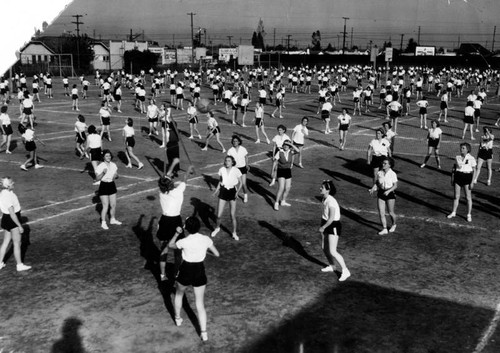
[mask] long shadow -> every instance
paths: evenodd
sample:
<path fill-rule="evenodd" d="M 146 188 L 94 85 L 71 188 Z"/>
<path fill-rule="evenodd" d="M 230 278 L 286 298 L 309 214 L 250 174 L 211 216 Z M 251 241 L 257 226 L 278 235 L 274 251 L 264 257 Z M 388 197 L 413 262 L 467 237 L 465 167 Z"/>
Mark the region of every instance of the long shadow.
<path fill-rule="evenodd" d="M 125 152 L 124 151 L 120 151 L 117 153 L 117 157 L 120 161 L 121 162 L 125 165 L 129 164 L 128 163 L 127 157 Z"/>
<path fill-rule="evenodd" d="M 323 267 L 329 265 L 325 263 L 308 254 L 304 248 L 301 243 L 292 236 L 282 231 L 269 223 L 265 221 L 259 221 L 258 224 L 262 227 L 267 229 L 275 236 L 282 241 L 282 245 L 290 248 L 298 254 L 307 260 L 315 264 L 317 264 Z"/>
<path fill-rule="evenodd" d="M 370 178 L 372 180 L 373 176 L 373 172 L 372 168 L 368 165 L 366 159 L 362 158 L 359 158 L 352 160 L 337 155 L 336 158 L 337 158 L 346 162 L 342 165 L 346 168 L 350 170 L 366 176 Z"/>
<path fill-rule="evenodd" d="M 146 155 L 145 157 L 147 161 L 153 168 L 158 176 L 160 177 L 164 175 L 163 171 L 164 171 L 165 166 L 165 162 L 162 160 L 156 157 L 151 157 Z"/>
<path fill-rule="evenodd" d="M 250 191 L 258 195 L 263 197 L 266 202 L 267 203 L 271 206 L 275 205 L 274 204 L 275 199 L 275 195 L 262 185 L 262 183 L 255 181 L 251 179 L 247 179 L 247 184 L 249 191 Z"/>
<path fill-rule="evenodd" d="M 283 352 L 326 352 L 351 353 L 370 352 L 399 353 L 422 352 L 432 353 L 445 352 L 469 352 L 474 350 L 494 314 L 493 310 L 450 301 L 355 281 L 351 277 L 348 281 L 334 285 L 316 297 L 314 301 L 292 315 L 282 317 L 280 322 L 274 324 L 257 339 L 238 349 L 238 353 Z M 492 352 L 498 344 L 491 342 L 485 351 Z"/>
<path fill-rule="evenodd" d="M 249 173 L 255 176 L 264 180 L 264 181 L 269 183 L 271 180 L 271 175 L 265 171 L 257 167 L 253 166 L 252 166 Z M 251 179 L 247 179 L 247 185 L 250 180 Z"/>
<path fill-rule="evenodd" d="M 381 230 L 380 229 L 380 224 L 377 219 L 377 221 L 371 221 L 364 218 L 359 215 L 359 213 L 354 212 L 342 207 L 340 207 L 341 211 L 341 215 L 369 228 L 371 228 L 377 231 Z"/>
<path fill-rule="evenodd" d="M 156 281 L 158 289 L 163 298 L 164 304 L 173 321 L 175 317 L 175 313 L 171 295 L 175 293 L 174 285 L 176 272 L 178 267 L 176 264 L 179 259 L 178 254 L 174 255 L 174 263 L 166 262 L 166 269 L 167 281 L 162 281 L 160 275 L 159 262 L 161 252 L 153 240 L 153 228 L 156 218 L 152 216 L 146 228 L 143 227 L 143 222 L 145 215 L 141 213 L 136 224 L 132 229 L 140 243 L 140 254 L 146 261 L 144 269 L 149 270 Z M 199 333 L 200 330 L 197 317 L 187 301 L 186 296 L 183 299 L 183 307 L 188 317 Z"/>
<path fill-rule="evenodd" d="M 367 189 L 371 187 L 371 185 L 368 185 L 364 183 L 358 178 L 342 173 L 327 169 L 323 168 L 318 168 L 330 177 L 337 180 L 344 180 L 354 185 L 356 185 Z"/>
<path fill-rule="evenodd" d="M 424 156 L 418 161 L 413 160 L 408 158 L 398 155 L 393 157 L 395 158 L 393 159 L 403 161 L 416 166 L 420 167 L 422 161 Z M 427 169 L 432 168 L 436 170 L 438 172 L 446 176 L 451 177 L 451 172 L 445 170 L 434 168 L 431 166 L 426 166 Z M 441 158 L 441 162 L 445 159 L 449 158 L 445 156 L 440 156 Z M 434 158 L 435 157 L 431 156 L 433 160 Z"/>
<path fill-rule="evenodd" d="M 329 143 L 325 141 L 317 139 L 314 139 L 309 137 L 308 139 L 311 141 L 316 143 L 316 144 L 328 147 L 334 147 L 336 146 L 332 143 Z"/>
<path fill-rule="evenodd" d="M 215 208 L 195 197 L 190 198 L 190 203 L 193 207 L 193 211 L 192 216 L 197 216 L 203 223 L 208 229 L 212 229 L 211 222 L 215 223 L 216 221 Z"/>
<path fill-rule="evenodd" d="M 63 325 L 61 329 L 61 337 L 52 345 L 51 353 L 82 353 L 86 352 L 83 343 L 82 338 L 79 333 L 79 330 L 83 323 L 81 320 L 76 317 L 70 317 L 64 320 Z"/>

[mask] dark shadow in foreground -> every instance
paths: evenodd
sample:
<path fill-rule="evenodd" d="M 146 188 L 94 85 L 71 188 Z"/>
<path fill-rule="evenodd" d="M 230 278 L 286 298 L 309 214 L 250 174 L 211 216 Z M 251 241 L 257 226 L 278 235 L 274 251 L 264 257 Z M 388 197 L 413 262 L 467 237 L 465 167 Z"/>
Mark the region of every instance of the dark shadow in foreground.
<path fill-rule="evenodd" d="M 370 353 L 389 353 L 422 352 L 430 353 L 447 352 L 461 353 L 473 351 L 494 314 L 492 310 L 465 305 L 441 299 L 429 297 L 363 283 L 347 280 L 319 296 L 317 300 L 296 314 L 285 319 L 265 333 L 258 339 L 236 351 L 241 352 L 322 352 L 351 353 L 363 352 Z"/>
<path fill-rule="evenodd" d="M 51 353 L 84 353 L 85 351 L 82 341 L 82 339 L 79 333 L 79 328 L 84 324 L 81 320 L 75 317 L 70 317 L 65 319 L 62 327 L 61 332 L 62 337 L 55 342 L 52 347 Z"/>

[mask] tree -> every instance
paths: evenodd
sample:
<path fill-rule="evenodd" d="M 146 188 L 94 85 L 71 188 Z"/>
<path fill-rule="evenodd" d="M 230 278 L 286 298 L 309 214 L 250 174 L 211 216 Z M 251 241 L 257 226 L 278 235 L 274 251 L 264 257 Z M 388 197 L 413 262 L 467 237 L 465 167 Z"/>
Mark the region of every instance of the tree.
<path fill-rule="evenodd" d="M 327 47 L 326 46 L 325 51 L 329 51 L 331 52 L 335 50 L 335 49 L 331 44 L 330 42 Z"/>
<path fill-rule="evenodd" d="M 142 70 L 148 71 L 152 67 L 156 67 L 159 59 L 159 54 L 153 53 L 148 50 L 142 51 L 135 49 L 129 51 L 125 51 L 124 56 L 124 65 L 127 69 L 132 65 L 133 73 L 138 73 Z"/>
<path fill-rule="evenodd" d="M 388 42 L 384 42 L 383 46 L 383 50 L 384 49 L 388 47 L 390 48 L 392 47 L 392 43 L 390 41 Z"/>
<path fill-rule="evenodd" d="M 256 48 L 258 47 L 258 43 L 257 34 L 254 30 L 252 37 L 251 44 Z"/>
<path fill-rule="evenodd" d="M 257 35 L 257 44 L 256 48 L 258 48 L 264 50 L 265 50 L 264 38 L 263 37 L 261 32 L 260 31 Z"/>
<path fill-rule="evenodd" d="M 316 30 L 318 31 L 312 33 L 312 49 L 315 50 L 321 50 L 321 35 L 319 30 Z"/>
<path fill-rule="evenodd" d="M 412 38 L 410 38 L 408 42 L 408 44 L 406 48 L 405 52 L 410 53 L 415 53 L 416 48 L 418 45 L 418 43 Z"/>
<path fill-rule="evenodd" d="M 61 37 L 60 48 L 60 52 L 66 54 L 72 54 L 74 59 L 74 66 L 77 71 L 86 72 L 90 70 L 91 63 L 94 59 L 93 44 L 93 40 L 88 37 L 87 34 L 84 34 L 78 38 L 78 37 L 73 35 L 69 36 Z"/>

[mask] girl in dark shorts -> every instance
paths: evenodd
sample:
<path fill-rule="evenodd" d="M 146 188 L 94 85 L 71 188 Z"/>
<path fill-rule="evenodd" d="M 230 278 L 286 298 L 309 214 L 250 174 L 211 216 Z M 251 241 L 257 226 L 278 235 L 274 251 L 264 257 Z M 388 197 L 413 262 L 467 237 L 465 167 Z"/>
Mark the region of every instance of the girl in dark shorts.
<path fill-rule="evenodd" d="M 279 211 L 279 205 L 288 207 L 292 205 L 285 201 L 291 188 L 292 176 L 291 170 L 293 163 L 293 154 L 298 153 L 299 149 L 295 146 L 294 146 L 290 140 L 286 140 L 283 144 L 281 149 L 274 155 L 273 170 L 277 173 L 271 177 L 278 180 L 278 189 L 273 210 Z"/>
<path fill-rule="evenodd" d="M 394 232 L 396 229 L 396 215 L 394 211 L 395 203 L 395 191 L 397 187 L 398 181 L 396 173 L 392 169 L 394 165 L 393 159 L 388 157 L 384 157 L 381 166 L 381 170 L 377 172 L 376 180 L 373 186 L 369 191 L 372 196 L 376 191 L 377 197 L 377 202 L 379 215 L 383 228 L 378 234 L 383 235 Z M 392 221 L 392 225 L 390 229 L 387 229 L 386 208 L 387 208 Z"/>
<path fill-rule="evenodd" d="M 101 125 L 101 132 L 100 134 L 101 138 L 103 137 L 106 132 L 109 141 L 111 142 L 110 129 L 110 120 L 111 110 L 108 106 L 108 104 L 106 100 L 101 103 L 101 107 L 99 112 Z"/>
<path fill-rule="evenodd" d="M 483 136 L 481 136 L 481 140 L 478 153 L 477 160 L 477 173 L 473 182 L 473 183 L 477 183 L 481 170 L 483 164 L 486 160 L 487 165 L 488 175 L 487 186 L 491 185 L 492 172 L 493 148 L 494 135 L 492 134 L 492 130 L 488 127 L 483 127 Z"/>
<path fill-rule="evenodd" d="M 78 152 L 80 155 L 80 159 L 83 159 L 87 155 L 85 150 L 86 136 L 86 132 L 87 126 L 85 122 L 85 118 L 83 115 L 79 114 L 77 118 L 77 120 L 75 124 L 76 142 L 76 148 Z"/>
<path fill-rule="evenodd" d="M 431 128 L 428 129 L 427 143 L 428 145 L 428 151 L 423 164 L 419 167 L 423 168 L 425 167 L 433 151 L 436 159 L 438 169 L 441 169 L 439 154 L 439 148 L 441 140 L 442 132 L 440 128 L 440 123 L 436 120 L 431 121 Z"/>
<path fill-rule="evenodd" d="M 24 231 L 21 222 L 21 208 L 17 196 L 13 193 L 14 184 L 13 180 L 9 177 L 0 179 L 0 210 L 2 214 L 1 221 L 1 227 L 4 231 L 4 237 L 3 242 L 0 248 L 0 270 L 5 267 L 4 258 L 12 239 L 14 256 L 17 264 L 16 268 L 18 272 L 31 269 L 31 266 L 27 266 L 22 263 L 21 248 L 22 235 Z"/>
<path fill-rule="evenodd" d="M 466 197 L 468 214 L 467 215 L 467 221 L 472 222 L 471 214 L 472 208 L 472 203 L 471 190 L 473 186 L 473 182 L 476 178 L 477 171 L 475 158 L 470 155 L 471 145 L 467 143 L 460 143 L 460 155 L 455 157 L 455 163 L 452 170 L 452 174 L 451 183 L 454 188 L 454 196 L 452 212 L 446 217 L 450 219 L 455 217 L 460 198 L 460 190 L 463 189 Z"/>
<path fill-rule="evenodd" d="M 30 128 L 26 128 L 23 124 L 19 124 L 18 129 L 20 133 L 25 146 L 26 151 L 29 152 L 29 156 L 25 163 L 20 166 L 21 170 L 27 171 L 27 164 L 32 163 L 36 170 L 44 167 L 38 163 L 38 159 L 36 151 L 37 147 L 35 141 L 35 134 L 34 130 Z"/>
<path fill-rule="evenodd" d="M 208 249 L 216 257 L 221 256 L 209 237 L 198 233 L 200 228 L 200 221 L 195 217 L 189 217 L 185 222 L 185 228 L 187 235 L 182 240 L 177 240 L 178 236 L 182 233 L 182 228 L 178 228 L 175 234 L 169 243 L 169 248 L 182 250 L 182 261 L 176 279 L 176 289 L 174 302 L 175 320 L 176 326 L 180 326 L 184 320 L 180 316 L 185 292 L 188 286 L 192 286 L 194 290 L 197 311 L 201 334 L 201 338 L 204 342 L 208 340 L 207 329 L 207 316 L 204 301 L 204 297 L 207 280 L 205 272 L 204 261 Z"/>
<path fill-rule="evenodd" d="M 90 158 L 91 164 L 93 169 L 95 175 L 95 171 L 102 159 L 102 141 L 101 136 L 97 132 L 97 128 L 93 125 L 88 126 L 88 134 L 86 144 L 86 151 Z M 94 184 L 99 186 L 99 181 L 97 181 L 94 175 Z"/>
<path fill-rule="evenodd" d="M 8 107 L 7 105 L 3 105 L 0 109 L 0 130 L 3 136 L 2 137 L 2 143 L 0 144 L 0 148 L 5 145 L 5 150 L 6 154 L 11 154 L 10 147 L 13 131 L 10 118 L 8 114 L 7 113 Z"/>
<path fill-rule="evenodd" d="M 101 219 L 101 227 L 106 230 L 109 229 L 106 223 L 106 219 L 109 209 L 110 219 L 110 224 L 115 225 L 121 225 L 122 223 L 115 218 L 116 202 L 116 197 L 117 189 L 114 180 L 118 178 L 117 165 L 112 160 L 112 153 L 108 150 L 103 150 L 103 157 L 104 161 L 96 168 L 95 172 L 97 181 L 100 181 L 98 193 L 102 204 Z"/>
<path fill-rule="evenodd" d="M 127 162 L 128 160 L 127 168 L 132 168 L 131 159 L 134 159 L 138 165 L 138 169 L 142 169 L 144 166 L 140 161 L 136 155 L 134 154 L 133 150 L 135 146 L 135 131 L 133 127 L 133 122 L 132 118 L 127 118 L 126 123 L 123 129 L 124 145 L 125 143 Z"/>
<path fill-rule="evenodd" d="M 227 152 L 228 156 L 233 156 L 236 162 L 236 167 L 240 170 L 241 174 L 241 178 L 243 193 L 243 201 L 244 203 L 248 202 L 248 188 L 246 183 L 247 173 L 250 169 L 248 162 L 248 152 L 245 147 L 242 146 L 242 142 L 241 138 L 237 135 L 233 135 L 231 139 L 231 143 L 233 147 L 230 148 Z"/>
<path fill-rule="evenodd" d="M 335 272 L 335 264 L 334 260 L 337 260 L 342 269 L 342 274 L 338 281 L 344 281 L 351 275 L 341 254 L 337 252 L 337 247 L 342 228 L 340 220 L 340 208 L 337 201 L 334 197 L 336 193 L 336 189 L 333 183 L 330 180 L 322 182 L 320 191 L 323 198 L 322 203 L 323 208 L 322 211 L 321 225 L 319 231 L 322 237 L 322 245 L 323 251 L 328 261 L 329 265 L 322 269 L 322 272 Z"/>
<path fill-rule="evenodd" d="M 236 166 L 236 162 L 233 156 L 226 156 L 224 160 L 224 165 L 220 168 L 218 173 L 219 177 L 219 182 L 213 194 L 215 196 L 218 192 L 218 202 L 217 213 L 216 228 L 212 231 L 211 236 L 214 237 L 220 231 L 221 219 L 226 203 L 229 202 L 230 206 L 230 211 L 233 229 L 232 236 L 234 240 L 239 240 L 237 233 L 236 206 L 236 197 L 242 185 L 240 170 Z"/>

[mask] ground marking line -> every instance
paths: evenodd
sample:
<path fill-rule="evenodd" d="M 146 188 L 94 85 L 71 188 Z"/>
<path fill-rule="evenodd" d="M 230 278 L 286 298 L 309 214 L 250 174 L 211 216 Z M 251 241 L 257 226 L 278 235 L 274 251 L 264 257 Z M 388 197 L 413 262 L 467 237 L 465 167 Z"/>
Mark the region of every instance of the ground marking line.
<path fill-rule="evenodd" d="M 484 332 L 480 340 L 473 353 L 481 353 L 487 345 L 491 337 L 495 331 L 497 327 L 500 320 L 500 302 L 499 302 L 496 307 L 495 313 L 487 328 Z"/>

